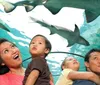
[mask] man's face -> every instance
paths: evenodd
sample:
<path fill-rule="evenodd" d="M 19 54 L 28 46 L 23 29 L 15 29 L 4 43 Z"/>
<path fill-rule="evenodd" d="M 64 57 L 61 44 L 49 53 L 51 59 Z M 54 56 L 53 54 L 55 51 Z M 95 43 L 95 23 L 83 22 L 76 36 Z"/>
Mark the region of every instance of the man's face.
<path fill-rule="evenodd" d="M 92 52 L 90 55 L 89 62 L 85 62 L 85 64 L 88 69 L 89 70 L 98 74 L 100 74 L 100 52 Z"/>

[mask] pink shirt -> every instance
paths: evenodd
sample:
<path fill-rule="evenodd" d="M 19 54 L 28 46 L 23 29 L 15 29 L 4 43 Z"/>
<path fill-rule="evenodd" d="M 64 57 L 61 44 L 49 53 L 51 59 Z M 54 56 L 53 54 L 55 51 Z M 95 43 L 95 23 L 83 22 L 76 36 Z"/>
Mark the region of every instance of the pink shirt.
<path fill-rule="evenodd" d="M 24 76 L 19 75 L 15 74 L 7 73 L 3 75 L 0 75 L 0 85 L 22 85 L 22 83 Z"/>

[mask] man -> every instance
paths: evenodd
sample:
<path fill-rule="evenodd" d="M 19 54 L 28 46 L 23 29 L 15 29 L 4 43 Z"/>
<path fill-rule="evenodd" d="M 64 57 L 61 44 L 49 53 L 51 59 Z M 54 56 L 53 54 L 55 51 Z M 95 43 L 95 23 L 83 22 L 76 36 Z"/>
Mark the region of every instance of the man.
<path fill-rule="evenodd" d="M 85 58 L 85 62 L 86 70 L 89 71 L 93 72 L 99 76 L 100 78 L 100 50 L 96 49 L 94 49 L 90 50 L 86 55 Z M 93 82 L 88 80 L 78 80 L 74 81 L 73 85 L 97 85 Z"/>

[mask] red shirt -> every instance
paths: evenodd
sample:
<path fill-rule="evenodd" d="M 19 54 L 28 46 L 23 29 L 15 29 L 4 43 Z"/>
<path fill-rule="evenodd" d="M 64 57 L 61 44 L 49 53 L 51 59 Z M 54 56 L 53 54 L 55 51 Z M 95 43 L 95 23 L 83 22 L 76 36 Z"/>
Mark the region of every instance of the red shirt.
<path fill-rule="evenodd" d="M 5 73 L 7 74 L 0 75 L 0 85 L 22 85 L 22 82 L 24 78 L 25 77 L 20 75 L 9 73 Z"/>

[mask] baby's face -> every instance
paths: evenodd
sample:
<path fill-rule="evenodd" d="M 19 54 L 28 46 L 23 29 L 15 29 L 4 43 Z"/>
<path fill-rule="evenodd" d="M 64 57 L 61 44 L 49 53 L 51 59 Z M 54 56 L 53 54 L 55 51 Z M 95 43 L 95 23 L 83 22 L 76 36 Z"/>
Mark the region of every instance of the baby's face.
<path fill-rule="evenodd" d="M 66 68 L 69 68 L 74 70 L 78 70 L 80 65 L 79 64 L 79 63 L 76 59 L 72 57 L 68 57 L 67 59 L 66 57 L 66 61 L 65 64 Z"/>

